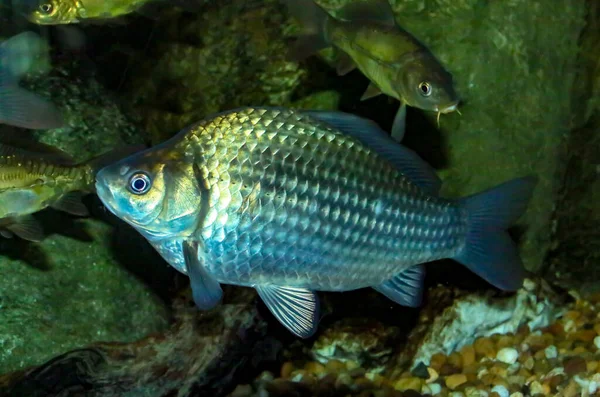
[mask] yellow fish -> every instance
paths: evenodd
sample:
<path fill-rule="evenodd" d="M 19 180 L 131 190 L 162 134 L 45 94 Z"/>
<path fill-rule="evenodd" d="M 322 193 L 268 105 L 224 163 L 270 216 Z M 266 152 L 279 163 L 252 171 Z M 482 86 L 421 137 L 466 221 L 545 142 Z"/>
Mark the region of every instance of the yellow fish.
<path fill-rule="evenodd" d="M 29 241 L 42 241 L 43 231 L 40 225 L 30 215 L 43 209 L 50 207 L 75 215 L 86 216 L 89 212 L 81 201 L 81 194 L 94 192 L 95 173 L 101 167 L 120 157 L 142 149 L 142 145 L 132 145 L 95 158 L 87 162 L 76 164 L 69 155 L 56 148 L 37 142 L 27 142 L 3 133 L 0 137 L 0 195 L 0 228 L 4 229 L 0 234 L 8 238 L 14 234 Z"/>
<path fill-rule="evenodd" d="M 140 10 L 149 3 L 164 2 L 164 4 L 181 6 L 185 8 L 193 7 L 194 2 L 181 0 L 177 1 L 155 0 L 19 0 L 18 4 L 21 10 L 30 22 L 41 25 L 54 25 L 78 23 L 87 20 L 102 20 L 115 19 Z"/>
<path fill-rule="evenodd" d="M 365 100 L 383 93 L 401 101 L 401 105 L 393 123 L 392 136 L 398 141 L 402 141 L 405 125 L 406 105 L 435 112 L 439 115 L 457 110 L 459 99 L 454 89 L 452 76 L 425 46 L 409 33 L 396 24 L 393 11 L 386 0 L 357 1 L 349 4 L 339 11 L 339 18 L 334 18 L 312 0 L 284 0 L 292 14 L 304 23 L 306 33 L 295 43 L 292 53 L 296 59 L 300 60 L 326 47 L 333 46 L 338 50 L 337 75 L 344 75 L 356 68 L 372 81 L 360 100 Z"/>

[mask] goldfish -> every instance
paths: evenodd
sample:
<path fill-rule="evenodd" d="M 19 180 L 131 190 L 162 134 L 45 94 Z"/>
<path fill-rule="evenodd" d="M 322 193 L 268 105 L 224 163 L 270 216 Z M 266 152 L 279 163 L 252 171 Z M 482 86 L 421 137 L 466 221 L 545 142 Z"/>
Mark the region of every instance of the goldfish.
<path fill-rule="evenodd" d="M 199 5 L 189 0 L 77 0 L 14 0 L 18 9 L 30 22 L 41 25 L 56 25 L 80 23 L 86 21 L 90 22 L 108 20 L 117 21 L 122 17 L 135 12 L 140 12 L 145 6 L 159 2 L 178 6 L 186 9 L 193 10 Z"/>
<path fill-rule="evenodd" d="M 32 32 L 23 32 L 8 39 L 0 44 L 0 123 L 30 129 L 46 129 L 59 128 L 64 125 L 64 121 L 58 109 L 50 102 L 41 97 L 22 88 L 18 84 L 21 77 L 29 71 L 36 58 L 47 56 L 45 44 L 39 36 Z"/>
<path fill-rule="evenodd" d="M 89 212 L 81 200 L 82 194 L 94 192 L 95 172 L 116 159 L 142 149 L 142 145 L 133 145 L 109 152 L 82 163 L 75 163 L 70 155 L 56 148 L 42 143 L 21 139 L 3 133 L 0 137 L 0 222 L 1 234 L 5 237 L 16 235 L 23 239 L 36 242 L 42 241 L 44 234 L 42 227 L 31 215 L 34 213 L 49 207 L 75 215 L 86 216 Z"/>
<path fill-rule="evenodd" d="M 365 100 L 384 94 L 399 100 L 401 104 L 393 122 L 391 134 L 398 142 L 403 139 L 405 129 L 406 105 L 437 113 L 438 125 L 440 114 L 456 111 L 460 100 L 455 90 L 452 76 L 427 48 L 412 35 L 397 24 L 393 12 L 387 0 L 372 0 L 351 2 L 338 12 L 338 18 L 334 18 L 312 0 L 283 0 L 292 14 L 304 24 L 305 32 L 293 45 L 291 52 L 295 60 L 301 60 L 325 48 L 332 46 L 337 50 L 337 75 L 344 75 L 357 68 L 371 81 L 360 100 Z"/>
<path fill-rule="evenodd" d="M 105 207 L 140 233 L 171 266 L 189 277 L 196 307 L 205 310 L 216 306 L 222 299 L 221 283 L 254 288 L 272 313 L 289 331 L 302 338 L 310 337 L 317 329 L 320 305 L 316 291 L 346 291 L 370 287 L 399 304 L 412 307 L 420 305 L 423 295 L 424 263 L 451 257 L 499 289 L 515 290 L 523 284 L 524 270 L 517 248 L 506 231 L 525 211 L 537 181 L 535 176 L 520 177 L 478 194 L 458 199 L 443 198 L 439 194 L 441 182 L 433 169 L 415 152 L 400 144 L 371 120 L 339 111 L 296 110 L 287 108 L 243 107 L 211 116 L 181 131 L 170 139 L 107 166 L 96 174 L 96 192 Z"/>

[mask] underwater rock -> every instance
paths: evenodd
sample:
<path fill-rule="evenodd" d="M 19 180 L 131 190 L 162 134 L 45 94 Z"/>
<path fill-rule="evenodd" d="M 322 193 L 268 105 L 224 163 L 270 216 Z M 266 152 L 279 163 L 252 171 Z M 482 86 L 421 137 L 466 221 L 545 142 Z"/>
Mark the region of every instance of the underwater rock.
<path fill-rule="evenodd" d="M 225 2 L 215 2 L 198 13 L 172 13 L 156 22 L 149 47 L 134 53 L 135 72 L 131 72 L 123 92 L 131 98 L 132 112 L 147 129 L 153 144 L 159 143 L 188 125 L 216 112 L 241 106 L 262 105 L 282 106 L 291 101 L 293 91 L 305 73 L 297 64 L 286 59 L 288 47 L 283 40 L 286 17 L 278 0 L 254 1 L 233 0 Z"/>
<path fill-rule="evenodd" d="M 493 335 L 515 334 L 521 327 L 526 326 L 532 331 L 548 326 L 567 310 L 567 302 L 574 300 L 567 293 L 552 286 L 543 280 L 527 278 L 523 287 L 513 294 L 508 294 L 490 291 L 473 293 L 459 292 L 448 306 L 450 296 L 455 295 L 441 287 L 441 292 L 432 291 L 428 300 L 428 308 L 424 308 L 419 323 L 407 338 L 406 347 L 396 359 L 394 366 L 399 369 L 410 363 L 412 371 L 421 364 L 429 365 L 432 355 L 438 353 L 448 355 L 474 342 L 479 338 Z"/>
<path fill-rule="evenodd" d="M 376 319 L 358 318 L 340 320 L 321 332 L 310 350 L 312 357 L 322 364 L 335 360 L 342 362 L 352 362 L 363 368 L 368 368 L 375 373 L 383 371 L 386 363 L 392 355 L 399 333 L 398 328 L 380 323 Z"/>
<path fill-rule="evenodd" d="M 211 311 L 199 311 L 194 305 L 189 291 L 173 300 L 174 324 L 163 334 L 154 334 L 133 343 L 99 343 L 61 355 L 38 367 L 0 378 L 0 388 L 4 385 L 7 396 L 27 396 L 34 397 L 83 394 L 89 396 L 187 396 L 208 395 L 216 397 L 224 395 L 235 387 L 235 381 L 249 366 L 258 365 L 262 358 L 268 358 L 277 353 L 279 345 L 270 343 L 266 337 L 266 324 L 258 314 L 255 303 L 256 294 L 251 289 L 239 289 L 232 294 L 226 291 L 223 303 Z"/>
<path fill-rule="evenodd" d="M 574 95 L 580 99 L 572 106 L 573 129 L 567 140 L 568 154 L 565 160 L 566 170 L 563 189 L 561 190 L 555 214 L 553 245 L 548 257 L 548 267 L 545 272 L 546 276 L 558 283 L 590 292 L 599 292 L 600 280 L 600 117 L 600 60 L 597 55 L 600 50 L 600 32 L 597 27 L 600 23 L 600 3 L 589 2 L 590 10 L 587 15 L 588 23 L 580 39 L 581 49 L 578 62 L 580 71 L 574 89 Z"/>
<path fill-rule="evenodd" d="M 116 222 L 116 228 L 91 217 L 81 219 L 49 209 L 34 215 L 41 223 L 48 236 L 42 243 L 32 243 L 16 238 L 0 240 L 0 359 L 0 374 L 38 364 L 60 353 L 98 341 L 132 342 L 168 326 L 168 309 L 164 303 L 136 272 L 135 266 L 146 266 L 137 273 L 149 273 L 150 261 L 134 243 L 117 246 L 120 251 L 134 250 L 138 255 L 137 261 L 118 260 L 124 255 L 115 251 L 113 232 L 121 226 Z M 48 74 L 39 77 L 31 76 L 23 85 L 52 100 L 64 114 L 66 126 L 60 129 L 35 132 L 39 139 L 66 151 L 80 161 L 128 143 L 140 143 L 143 135 L 125 117 L 115 103 L 115 99 L 90 76 L 81 75 L 75 63 L 61 62 Z M 106 216 L 97 202 L 86 200 L 91 212 Z M 15 131 L 23 136 L 30 132 L 3 126 L 0 133 Z"/>

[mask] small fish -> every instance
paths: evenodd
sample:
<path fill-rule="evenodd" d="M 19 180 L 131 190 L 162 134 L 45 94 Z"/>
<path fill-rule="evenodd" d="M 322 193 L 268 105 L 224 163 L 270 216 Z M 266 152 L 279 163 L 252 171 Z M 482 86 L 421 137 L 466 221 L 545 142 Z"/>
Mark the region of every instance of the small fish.
<path fill-rule="evenodd" d="M 83 22 L 97 22 L 110 20 L 118 24 L 119 18 L 135 12 L 143 12 L 144 7 L 152 3 L 162 2 L 165 4 L 181 7 L 188 10 L 195 10 L 199 6 L 197 1 L 186 0 L 70 0 L 16 0 L 18 10 L 31 22 L 40 25 L 52 25 L 71 24 Z"/>
<path fill-rule="evenodd" d="M 438 125 L 440 114 L 457 110 L 459 99 L 454 89 L 452 76 L 425 46 L 409 33 L 396 24 L 393 11 L 386 0 L 377 0 L 357 1 L 347 5 L 339 11 L 339 18 L 334 18 L 312 0 L 283 0 L 292 14 L 302 21 L 307 32 L 297 40 L 292 49 L 292 54 L 296 60 L 301 60 L 322 49 L 331 46 L 337 49 L 338 56 L 337 75 L 345 75 L 357 67 L 371 82 L 360 100 L 365 100 L 379 95 L 383 93 L 401 101 L 401 105 L 395 117 L 391 134 L 399 142 L 403 139 L 405 127 L 406 105 L 438 113 Z"/>
<path fill-rule="evenodd" d="M 301 337 L 309 337 L 315 332 L 319 316 L 319 301 L 315 291 L 346 291 L 370 286 L 400 305 L 417 306 L 421 303 L 424 263 L 448 257 L 458 261 L 498 288 L 513 291 L 522 285 L 524 270 L 515 245 L 505 230 L 525 211 L 536 182 L 536 177 L 518 178 L 476 195 L 459 199 L 447 199 L 439 196 L 440 181 L 433 170 L 414 152 L 397 143 L 374 122 L 347 113 L 260 107 L 245 107 L 214 115 L 182 131 L 168 141 L 112 164 L 99 171 L 96 177 L 97 194 L 107 209 L 139 231 L 172 267 L 189 276 L 195 303 L 201 309 L 213 308 L 222 298 L 221 283 L 255 288 L 274 316 L 293 333 Z"/>
<path fill-rule="evenodd" d="M 42 228 L 31 215 L 45 208 L 50 207 L 72 214 L 82 216 L 88 215 L 88 211 L 81 200 L 82 194 L 94 192 L 95 172 L 109 163 L 144 148 L 139 145 L 129 146 L 103 155 L 84 163 L 76 164 L 69 155 L 54 147 L 37 142 L 30 142 L 3 134 L 0 137 L 0 196 L 0 235 L 10 238 L 13 234 L 30 241 L 41 241 L 44 237 Z"/>
<path fill-rule="evenodd" d="M 38 35 L 32 32 L 24 32 L 10 38 L 0 44 L 0 123 L 31 129 L 49 129 L 62 127 L 64 123 L 61 115 L 57 108 L 45 99 L 22 88 L 18 84 L 20 78 L 29 71 L 36 58 L 47 55 L 44 42 Z"/>

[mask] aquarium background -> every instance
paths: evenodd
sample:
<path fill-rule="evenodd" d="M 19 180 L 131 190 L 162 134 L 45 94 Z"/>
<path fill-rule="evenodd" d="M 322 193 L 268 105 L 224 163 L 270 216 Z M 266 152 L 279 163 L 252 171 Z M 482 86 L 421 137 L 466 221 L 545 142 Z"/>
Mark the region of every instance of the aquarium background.
<path fill-rule="evenodd" d="M 442 114 L 438 128 L 435 113 L 408 108 L 405 143 L 435 167 L 443 181 L 442 194 L 451 198 L 472 194 L 518 176 L 534 174 L 540 178 L 527 212 L 512 231 L 530 275 L 518 293 L 501 293 L 462 266 L 448 260 L 427 264 L 425 304 L 416 309 L 402 307 L 369 289 L 343 293 L 320 292 L 324 316 L 314 338 L 299 340 L 277 323 L 251 289 L 225 286 L 225 303 L 206 313 L 194 308 L 186 278 L 167 265 L 138 233 L 104 209 L 96 195 L 85 197 L 92 216 L 80 218 L 49 209 L 35 214 L 49 234 L 41 243 L 0 238 L 0 396 L 193 396 L 432 395 L 473 396 L 594 395 L 600 385 L 600 320 L 597 315 L 600 266 L 600 140 L 599 126 L 600 5 L 593 1 L 391 0 L 397 23 L 426 44 L 452 74 L 462 102 L 460 113 Z M 372 119 L 389 132 L 399 102 L 384 95 L 360 102 L 369 81 L 358 70 L 338 77 L 330 48 L 299 63 L 287 58 L 288 47 L 301 28 L 277 0 L 189 0 L 193 8 L 163 1 L 121 17 L 66 25 L 42 26 L 27 22 L 10 1 L 0 2 L 0 39 L 29 29 L 49 40 L 51 62 L 37 65 L 21 84 L 54 102 L 67 120 L 64 128 L 32 131 L 0 124 L 0 131 L 18 132 L 60 148 L 82 161 L 116 147 L 134 143 L 159 144 L 192 123 L 219 112 L 248 104 L 345 111 Z M 349 1 L 318 1 L 333 14 Z"/>

